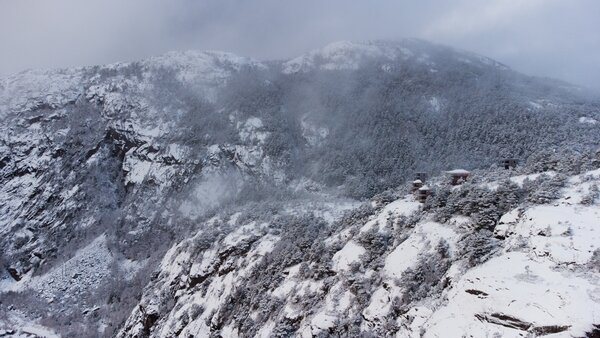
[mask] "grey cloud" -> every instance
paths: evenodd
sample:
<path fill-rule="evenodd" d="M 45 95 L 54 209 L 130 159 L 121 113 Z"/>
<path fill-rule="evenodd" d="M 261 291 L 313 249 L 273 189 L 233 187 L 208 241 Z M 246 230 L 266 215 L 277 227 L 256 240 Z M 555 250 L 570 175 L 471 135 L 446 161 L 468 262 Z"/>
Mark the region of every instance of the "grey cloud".
<path fill-rule="evenodd" d="M 252 0 L 127 0 L 53 0 L 0 0 L 0 76 L 28 68 L 76 66 L 137 59 L 163 53 L 170 50 L 223 50 L 263 59 L 292 57 L 337 40 L 399 39 L 405 37 L 417 37 L 473 51 L 496 59 L 518 70 L 529 74 L 554 77 L 600 90 L 600 19 L 600 2 L 593 0 L 566 1 L 556 0 L 532 0 L 524 1 L 504 0 L 410 1 L 308 0 L 302 1 Z"/>

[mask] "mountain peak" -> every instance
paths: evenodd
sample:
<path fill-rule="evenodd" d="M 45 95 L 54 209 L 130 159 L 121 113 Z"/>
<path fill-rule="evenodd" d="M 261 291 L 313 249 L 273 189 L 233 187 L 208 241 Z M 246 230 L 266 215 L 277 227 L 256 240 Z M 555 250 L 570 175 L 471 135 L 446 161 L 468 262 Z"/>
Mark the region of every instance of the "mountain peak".
<path fill-rule="evenodd" d="M 374 41 L 364 42 L 338 41 L 329 44 L 322 48 L 314 50 L 285 62 L 283 71 L 288 74 L 307 71 L 314 67 L 330 70 L 353 69 L 358 69 L 361 63 L 367 59 L 381 58 L 391 60 L 395 58 L 400 54 L 408 55 L 412 53 L 407 49 L 392 48 L 389 44 Z"/>
<path fill-rule="evenodd" d="M 492 59 L 474 53 L 463 51 L 417 39 L 404 39 L 402 40 L 376 40 L 363 42 L 341 41 L 331 43 L 321 48 L 309 52 L 284 63 L 283 72 L 289 74 L 308 71 L 316 68 L 326 70 L 356 70 L 365 62 L 377 60 L 382 62 L 399 61 L 411 61 L 432 66 L 443 59 L 447 59 L 481 67 L 490 66 L 503 69 L 508 69 L 508 67 Z"/>

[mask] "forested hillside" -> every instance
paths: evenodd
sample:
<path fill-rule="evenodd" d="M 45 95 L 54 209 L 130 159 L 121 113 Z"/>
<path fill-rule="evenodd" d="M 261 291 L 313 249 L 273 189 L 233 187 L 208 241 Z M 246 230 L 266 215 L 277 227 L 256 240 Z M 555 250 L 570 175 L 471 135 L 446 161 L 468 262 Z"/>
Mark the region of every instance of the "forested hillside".
<path fill-rule="evenodd" d="M 472 287 L 475 297 L 495 300 L 487 305 L 497 313 L 474 308 L 457 330 L 475 327 L 483 334 L 542 334 L 550 325 L 563 328 L 557 331 L 581 336 L 599 324 L 592 314 L 598 310 L 597 242 L 593 230 L 598 204 L 597 172 L 600 131 L 600 100 L 581 88 L 554 80 L 526 76 L 486 57 L 418 40 L 358 43 L 338 42 L 290 60 L 259 61 L 220 52 L 175 52 L 135 62 L 57 70 L 29 70 L 0 80 L 0 330 L 71 337 L 222 336 L 359 335 L 393 333 L 418 336 L 421 326 L 434 337 L 441 324 L 468 302 L 458 290 L 474 278 L 495 278 L 476 267 L 515 256 L 536 277 L 564 273 L 563 279 L 578 281 L 581 292 L 559 289 L 556 298 L 580 297 L 559 307 L 543 303 L 550 317 L 528 317 L 506 310 L 495 301 L 512 295 Z M 429 172 L 434 193 L 423 206 L 406 193 L 415 171 Z M 520 228 L 527 213 L 562 212 L 586 219 L 569 227 L 543 221 Z M 473 181 L 457 190 L 449 187 L 442 171 L 457 168 L 471 169 Z M 520 160 L 516 171 L 502 171 L 496 163 L 506 157 Z M 517 283 L 538 281 L 524 269 Z M 507 274 L 505 281 L 491 280 L 489 286 L 516 282 Z M 502 218 L 517 214 L 519 219 L 503 223 Z M 561 228 L 544 236 L 546 226 Z M 529 296 L 542 297 L 542 290 L 536 288 Z M 402 247 L 411 242 L 416 251 Z"/>

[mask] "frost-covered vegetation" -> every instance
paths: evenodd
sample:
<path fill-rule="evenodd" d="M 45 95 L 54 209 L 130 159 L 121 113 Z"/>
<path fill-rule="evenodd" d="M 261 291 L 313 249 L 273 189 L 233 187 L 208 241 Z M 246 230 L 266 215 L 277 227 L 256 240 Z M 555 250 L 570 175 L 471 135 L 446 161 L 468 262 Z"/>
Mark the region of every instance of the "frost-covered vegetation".
<path fill-rule="evenodd" d="M 176 53 L 132 63 L 47 72 L 31 71 L 0 80 L 0 328 L 18 329 L 33 321 L 65 336 L 255 336 L 326 335 L 350 336 L 419 333 L 426 323 L 432 331 L 446 300 L 466 277 L 511 252 L 533 254 L 590 275 L 597 265 L 597 251 L 572 253 L 561 240 L 582 241 L 589 224 L 550 224 L 525 234 L 505 219 L 512 214 L 518 224 L 522 214 L 561 203 L 585 216 L 600 200 L 596 171 L 600 166 L 597 150 L 600 125 L 580 122 L 582 117 L 600 120 L 600 101 L 583 96 L 577 88 L 550 80 L 526 77 L 486 58 L 412 39 L 398 43 L 335 44 L 290 61 L 260 62 L 223 53 Z M 416 170 L 429 172 L 434 193 L 423 206 L 413 200 L 406 186 Z M 456 167 L 472 169 L 472 177 L 459 188 L 450 186 L 441 171 Z M 507 156 L 521 160 L 516 169 L 502 170 L 496 163 Z M 558 311 L 554 315 L 580 332 L 587 331 Z M 498 324 L 502 319 L 475 311 L 485 322 Z M 534 280 L 535 272 L 527 271 L 518 280 Z M 598 302 L 571 304 L 596 309 Z M 594 290 L 581 278 L 577 276 L 583 290 Z M 531 330 L 541 330 L 538 321 L 531 321 Z M 467 295 L 493 294 L 479 289 Z M 530 241 L 548 241 L 535 246 Z"/>
<path fill-rule="evenodd" d="M 411 211 L 407 203 L 419 204 L 401 187 L 374 197 L 371 202 L 347 212 L 331 225 L 311 213 L 291 217 L 274 213 L 267 203 L 252 208 L 250 217 L 241 214 L 232 216 L 244 231 L 227 230 L 216 242 L 199 250 L 193 243 L 204 236 L 200 233 L 190 241 L 181 242 L 162 264 L 159 277 L 146 290 L 141 302 L 142 307 L 157 307 L 160 315 L 149 329 L 142 324 L 146 321 L 144 311 L 135 311 L 120 335 L 131 336 L 144 333 L 153 336 L 185 335 L 190 334 L 236 336 L 383 335 L 387 334 L 416 335 L 441 329 L 435 318 L 457 331 L 512 335 L 557 330 L 580 334 L 593 330 L 593 316 L 579 323 L 571 311 L 580 306 L 595 312 L 600 304 L 585 293 L 595 290 L 597 255 L 597 204 L 581 204 L 577 201 L 595 190 L 593 186 L 600 178 L 598 171 L 600 153 L 590 153 L 580 172 L 571 172 L 550 201 L 535 199 L 544 183 L 567 173 L 550 171 L 543 175 L 527 174 L 524 184 L 518 185 L 521 174 L 496 168 L 480 170 L 472 182 L 450 189 L 441 180 L 434 186 L 437 193 L 421 208 Z M 542 300 L 530 298 L 518 288 L 533 288 L 518 281 L 545 283 L 553 281 L 554 274 L 568 274 L 572 282 L 581 284 L 584 291 L 575 295 L 572 301 L 556 307 Z M 476 315 L 493 324 L 485 324 L 473 317 L 451 322 L 439 317 L 455 302 L 464 302 L 469 309 L 479 303 L 485 309 L 497 307 L 501 312 L 506 295 L 499 295 L 500 300 L 491 300 L 498 285 L 511 292 L 519 305 L 503 319 L 496 320 L 474 307 Z M 502 276 L 484 275 L 491 281 L 478 284 L 476 274 L 480 266 L 495 265 L 500 269 L 514 269 L 515 275 Z M 536 319 L 529 314 L 527 302 L 535 302 L 534 307 L 551 312 L 549 319 Z M 515 266 L 505 266 L 497 262 L 510 257 L 522 259 L 530 254 L 546 259 L 515 261 Z M 538 208 L 555 208 L 566 221 L 545 218 L 546 211 L 537 212 Z M 473 299 L 451 298 L 459 289 Z M 193 318 L 181 318 L 193 309 L 203 309 Z M 547 264 L 554 266 L 555 272 L 538 272 Z M 558 287 L 553 291 L 565 296 L 569 291 Z M 512 327 L 516 320 L 522 321 L 525 328 Z M 581 296 L 589 304 L 577 303 Z M 520 171 L 526 173 L 531 169 L 524 166 Z M 400 208 L 391 213 L 389 206 Z M 444 299 L 449 297 L 450 305 L 445 305 Z"/>

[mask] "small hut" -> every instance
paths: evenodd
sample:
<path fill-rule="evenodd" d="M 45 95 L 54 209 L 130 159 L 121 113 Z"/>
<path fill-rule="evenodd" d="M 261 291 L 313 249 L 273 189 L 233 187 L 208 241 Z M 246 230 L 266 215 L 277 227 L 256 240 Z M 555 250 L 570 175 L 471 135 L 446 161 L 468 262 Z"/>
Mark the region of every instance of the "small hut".
<path fill-rule="evenodd" d="M 470 172 L 466 170 L 462 169 L 454 169 L 456 170 L 447 171 L 446 173 L 450 175 L 451 179 L 451 184 L 454 185 L 459 185 L 467 181 L 468 178 L 470 174 Z"/>
<path fill-rule="evenodd" d="M 427 198 L 427 197 L 431 195 L 431 190 L 428 186 L 424 185 L 417 190 L 416 195 L 416 200 L 420 202 L 421 203 L 425 203 Z"/>
<path fill-rule="evenodd" d="M 421 180 L 417 179 L 413 181 L 412 184 L 411 192 L 415 192 L 416 191 L 420 188 L 423 187 L 424 183 Z"/>
<path fill-rule="evenodd" d="M 507 159 L 503 159 L 500 164 L 506 170 L 513 168 L 513 169 L 517 166 L 518 162 L 518 160 L 513 158 L 505 158 Z"/>
<path fill-rule="evenodd" d="M 428 176 L 426 172 L 415 172 L 414 180 L 419 180 L 423 182 L 426 182 L 427 180 L 427 176 Z"/>

